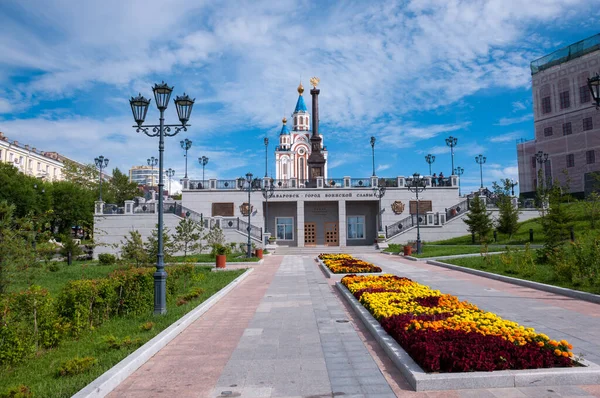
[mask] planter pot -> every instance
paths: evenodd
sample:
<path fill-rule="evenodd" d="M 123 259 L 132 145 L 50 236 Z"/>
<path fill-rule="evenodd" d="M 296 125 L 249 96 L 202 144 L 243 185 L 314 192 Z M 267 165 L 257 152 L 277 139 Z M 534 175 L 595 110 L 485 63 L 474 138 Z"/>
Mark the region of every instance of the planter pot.
<path fill-rule="evenodd" d="M 406 256 L 410 256 L 412 253 L 412 246 L 407 245 L 403 247 L 403 254 Z"/>
<path fill-rule="evenodd" d="M 225 268 L 226 266 L 226 255 L 216 255 L 216 267 L 219 268 Z"/>
<path fill-rule="evenodd" d="M 255 256 L 260 259 L 263 259 L 263 249 L 255 249 Z"/>

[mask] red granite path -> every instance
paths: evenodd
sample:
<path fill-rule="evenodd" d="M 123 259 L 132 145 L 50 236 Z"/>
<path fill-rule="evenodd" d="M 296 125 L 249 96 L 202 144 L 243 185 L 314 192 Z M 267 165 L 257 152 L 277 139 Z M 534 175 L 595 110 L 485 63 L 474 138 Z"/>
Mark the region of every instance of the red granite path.
<path fill-rule="evenodd" d="M 254 316 L 255 312 L 283 258 L 279 256 L 266 256 L 263 264 L 258 266 L 243 282 L 229 293 L 116 388 L 109 397 L 206 397 L 215 386 L 224 368 L 247 326 Z"/>

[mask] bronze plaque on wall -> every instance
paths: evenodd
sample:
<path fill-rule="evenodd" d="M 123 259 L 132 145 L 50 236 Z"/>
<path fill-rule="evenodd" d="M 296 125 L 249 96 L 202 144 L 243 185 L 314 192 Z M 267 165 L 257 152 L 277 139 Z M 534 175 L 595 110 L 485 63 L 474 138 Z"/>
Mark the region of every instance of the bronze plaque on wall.
<path fill-rule="evenodd" d="M 432 201 L 428 200 L 420 200 L 419 203 L 419 214 L 424 214 L 429 211 L 432 211 Z M 410 201 L 409 208 L 410 206 L 410 214 L 416 214 L 417 212 L 417 201 Z"/>
<path fill-rule="evenodd" d="M 234 215 L 234 203 L 212 203 L 212 216 L 220 216 L 233 217 Z"/>

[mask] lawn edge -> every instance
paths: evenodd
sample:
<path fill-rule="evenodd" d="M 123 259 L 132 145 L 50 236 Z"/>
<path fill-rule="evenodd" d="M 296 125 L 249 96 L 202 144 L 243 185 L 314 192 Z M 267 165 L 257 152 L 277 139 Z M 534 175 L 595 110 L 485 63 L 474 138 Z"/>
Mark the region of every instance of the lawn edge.
<path fill-rule="evenodd" d="M 341 282 L 335 282 L 338 290 L 393 363 L 397 367 L 411 387 L 416 391 L 434 391 L 464 389 L 502 388 L 540 386 L 600 384 L 600 366 L 592 362 L 585 360 L 578 361 L 586 367 L 560 368 L 547 368 L 528 370 L 506 370 L 490 372 L 440 373 L 426 373 L 394 339 L 386 332 L 380 324 L 358 301 Z"/>
<path fill-rule="evenodd" d="M 357 275 L 365 276 L 372 275 L 383 275 L 384 273 L 383 271 L 375 273 L 333 273 L 323 262 L 320 258 L 316 257 L 315 258 L 315 259 L 318 263 L 321 269 L 324 273 L 326 278 L 334 279 L 339 281 L 340 280 L 345 276 L 354 274 Z"/>
<path fill-rule="evenodd" d="M 122 382 L 177 336 L 191 324 L 207 311 L 228 293 L 243 281 L 254 269 L 249 267 L 243 274 L 239 276 L 188 313 L 176 321 L 152 339 L 112 367 L 74 395 L 72 398 L 103 397 L 110 393 Z"/>
<path fill-rule="evenodd" d="M 500 281 L 547 292 L 585 301 L 597 304 L 600 304 L 600 295 L 575 290 L 527 280 L 506 276 L 484 271 L 452 264 L 445 263 L 440 261 L 432 260 L 427 260 L 426 263 L 431 265 L 438 266 L 483 277 Z"/>

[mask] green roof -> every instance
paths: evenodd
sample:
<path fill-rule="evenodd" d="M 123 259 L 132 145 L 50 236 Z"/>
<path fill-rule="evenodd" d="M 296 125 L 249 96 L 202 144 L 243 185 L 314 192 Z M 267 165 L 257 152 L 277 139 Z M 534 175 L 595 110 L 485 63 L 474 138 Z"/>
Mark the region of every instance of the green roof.
<path fill-rule="evenodd" d="M 534 75 L 539 72 L 554 66 L 571 60 L 600 49 L 600 33 L 555 51 L 552 53 L 531 62 L 531 74 Z"/>

